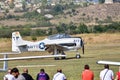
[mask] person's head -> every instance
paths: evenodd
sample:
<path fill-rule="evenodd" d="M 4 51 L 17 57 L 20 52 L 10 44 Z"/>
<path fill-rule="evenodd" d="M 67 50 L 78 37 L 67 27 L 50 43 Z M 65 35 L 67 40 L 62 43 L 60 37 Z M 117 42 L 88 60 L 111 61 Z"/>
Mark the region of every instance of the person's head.
<path fill-rule="evenodd" d="M 23 71 L 24 73 L 28 73 L 28 69 L 26 68 L 24 68 Z"/>
<path fill-rule="evenodd" d="M 40 69 L 40 72 L 43 73 L 46 71 L 44 69 Z"/>
<path fill-rule="evenodd" d="M 89 69 L 89 65 L 87 63 L 84 67 L 84 69 Z"/>
<path fill-rule="evenodd" d="M 105 64 L 104 67 L 105 69 L 109 69 L 109 65 L 107 64 Z"/>
<path fill-rule="evenodd" d="M 7 72 L 9 74 L 11 74 L 11 69 L 9 68 Z"/>
<path fill-rule="evenodd" d="M 57 73 L 58 72 L 62 73 L 62 69 L 57 69 Z"/>
<path fill-rule="evenodd" d="M 19 70 L 17 68 L 13 68 L 11 71 L 12 75 L 16 78 L 17 78 L 19 74 Z"/>

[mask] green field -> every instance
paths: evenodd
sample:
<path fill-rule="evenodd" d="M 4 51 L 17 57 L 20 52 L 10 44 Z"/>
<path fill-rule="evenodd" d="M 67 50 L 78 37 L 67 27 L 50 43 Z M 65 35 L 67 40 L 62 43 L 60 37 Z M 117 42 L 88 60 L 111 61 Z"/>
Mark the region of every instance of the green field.
<path fill-rule="evenodd" d="M 65 60 L 55 60 L 52 58 L 41 59 L 25 60 L 10 61 L 8 62 L 9 68 L 12 68 L 17 66 L 20 71 L 21 74 L 24 67 L 25 66 L 34 65 L 39 65 L 36 67 L 27 67 L 29 70 L 29 72 L 35 80 L 37 74 L 41 68 L 44 68 L 45 70 L 49 75 L 51 79 L 52 80 L 53 75 L 56 73 L 56 69 L 59 68 L 61 68 L 62 69 L 64 74 L 66 75 L 67 79 L 68 80 L 81 80 L 81 73 L 85 64 L 89 64 L 90 65 L 90 69 L 94 72 L 95 78 L 94 80 L 99 80 L 99 72 L 104 68 L 103 65 L 99 65 L 95 63 L 99 60 L 120 61 L 120 34 L 95 34 L 93 37 L 93 34 L 83 34 L 85 35 L 81 35 L 85 41 L 85 55 L 81 54 L 82 57 L 80 59 L 76 59 L 75 56 L 75 52 L 66 52 L 67 56 L 67 59 Z M 1 44 L 0 45 L 0 49 L 2 52 L 5 51 L 10 51 L 11 47 L 10 49 L 11 44 L 10 39 L 6 40 L 7 39 L 2 39 L 0 40 Z M 46 52 L 27 52 L 29 53 L 24 53 L 17 55 L 9 55 L 9 57 L 22 56 L 31 56 L 35 55 L 35 56 L 39 55 L 50 54 Z M 118 66 L 112 66 L 111 64 L 110 69 L 112 69 L 115 74 L 118 70 Z M 0 80 L 2 80 L 2 77 L 7 73 L 3 72 L 0 72 Z M 2 62 L 0 62 L 0 66 L 2 69 Z M 24 66 L 22 68 L 18 66 Z M 52 65 L 50 66 L 45 66 L 47 65 Z M 3 56 L 1 55 L 0 55 L 1 58 Z M 80 49 L 79 52 L 81 52 L 82 53 Z M 3 46 L 1 46 L 2 43 Z M 104 35 L 106 36 L 103 36 Z M 104 39 L 101 39 L 102 38 Z M 7 46 L 4 46 L 5 45 Z"/>

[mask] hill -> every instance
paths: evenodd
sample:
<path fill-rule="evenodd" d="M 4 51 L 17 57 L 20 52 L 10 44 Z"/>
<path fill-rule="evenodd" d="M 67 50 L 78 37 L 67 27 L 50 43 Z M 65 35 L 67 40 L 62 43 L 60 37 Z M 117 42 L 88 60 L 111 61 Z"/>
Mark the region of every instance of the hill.
<path fill-rule="evenodd" d="M 120 21 L 120 3 L 114 3 L 112 4 L 101 4 L 89 5 L 91 6 L 80 8 L 82 7 L 75 9 L 71 9 L 64 12 L 64 15 L 60 15 L 58 16 L 53 20 L 50 21 L 55 24 L 56 24 L 60 22 L 68 23 L 72 22 L 78 24 L 81 22 L 85 23 L 89 25 L 97 24 L 102 23 L 110 23 L 114 21 Z"/>

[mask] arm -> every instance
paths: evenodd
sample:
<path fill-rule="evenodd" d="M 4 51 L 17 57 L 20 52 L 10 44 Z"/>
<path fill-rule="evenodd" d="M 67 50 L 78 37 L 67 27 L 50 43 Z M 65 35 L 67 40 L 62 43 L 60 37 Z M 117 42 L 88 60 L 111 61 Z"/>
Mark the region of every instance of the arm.
<path fill-rule="evenodd" d="M 50 78 L 48 74 L 46 73 L 45 72 L 47 79 L 48 80 L 50 80 Z"/>
<path fill-rule="evenodd" d="M 94 73 L 92 71 L 92 80 L 94 80 Z"/>
<path fill-rule="evenodd" d="M 30 74 L 30 79 L 33 80 L 34 80 L 32 76 Z"/>
<path fill-rule="evenodd" d="M 64 76 L 64 80 L 67 80 L 66 76 L 63 74 Z"/>
<path fill-rule="evenodd" d="M 112 70 L 112 80 L 114 80 L 114 74 Z"/>
<path fill-rule="evenodd" d="M 36 79 L 37 80 L 38 80 L 39 76 L 39 74 L 38 72 Z"/>

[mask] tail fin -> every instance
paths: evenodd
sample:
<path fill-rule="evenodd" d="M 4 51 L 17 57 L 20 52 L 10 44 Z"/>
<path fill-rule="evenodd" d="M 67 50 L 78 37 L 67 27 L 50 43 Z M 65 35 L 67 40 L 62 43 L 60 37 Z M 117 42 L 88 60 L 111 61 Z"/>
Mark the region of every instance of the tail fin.
<path fill-rule="evenodd" d="M 19 32 L 13 32 L 12 35 L 12 51 L 15 52 L 20 52 L 20 50 L 18 46 L 18 44 L 23 42 L 23 40 Z"/>

